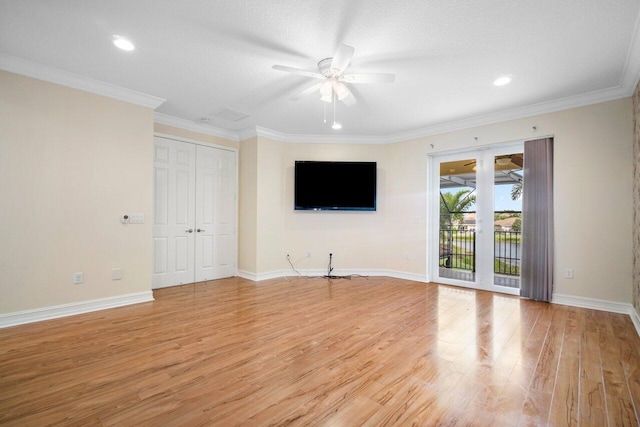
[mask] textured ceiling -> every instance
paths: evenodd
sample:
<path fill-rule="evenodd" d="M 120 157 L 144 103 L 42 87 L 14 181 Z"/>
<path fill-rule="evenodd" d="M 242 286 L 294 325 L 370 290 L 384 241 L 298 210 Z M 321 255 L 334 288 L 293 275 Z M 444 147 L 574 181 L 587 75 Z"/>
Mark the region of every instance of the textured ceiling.
<path fill-rule="evenodd" d="M 625 79 L 637 83 L 639 47 L 636 42 L 640 0 L 433 1 L 417 0 L 332 0 L 314 1 L 108 0 L 0 0 L 0 52 L 168 100 L 156 110 L 164 114 L 195 122 L 206 116 L 215 128 L 237 131 L 257 126 L 288 134 L 381 136 L 392 134 L 592 93 L 605 93 L 624 86 Z M 288 99 L 295 93 L 313 84 L 315 80 L 271 69 L 276 64 L 316 71 L 318 60 L 332 56 L 340 42 L 356 48 L 348 72 L 394 73 L 395 83 L 350 86 L 359 103 L 349 107 L 338 104 L 337 115 L 344 128 L 337 132 L 323 122 L 323 104 L 316 93 L 295 102 Z M 137 46 L 134 52 L 119 51 L 111 42 L 114 34 L 127 37 Z M 227 107 L 250 116 L 237 122 L 214 115 Z M 498 77 L 506 74 L 514 76 L 511 84 L 499 88 L 491 83 Z"/>

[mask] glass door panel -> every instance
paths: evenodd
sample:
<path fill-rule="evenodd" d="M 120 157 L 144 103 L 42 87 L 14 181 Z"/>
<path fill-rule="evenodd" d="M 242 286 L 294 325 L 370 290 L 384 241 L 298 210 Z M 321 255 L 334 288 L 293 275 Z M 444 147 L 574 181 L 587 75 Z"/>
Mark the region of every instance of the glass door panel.
<path fill-rule="evenodd" d="M 432 157 L 430 164 L 429 207 L 429 268 L 431 280 L 442 283 L 513 294 L 519 293 L 520 280 L 522 211 L 521 196 L 523 176 L 523 147 L 521 143 L 495 147 L 484 148 L 467 152 Z"/>
<path fill-rule="evenodd" d="M 438 241 L 438 277 L 443 278 L 471 282 L 476 282 L 476 217 L 475 213 L 476 195 L 476 158 L 464 158 L 460 160 L 439 162 L 439 218 Z"/>
<path fill-rule="evenodd" d="M 512 152 L 494 156 L 494 252 L 493 269 L 495 286 L 506 287 L 516 289 L 520 289 L 521 243 L 522 209 L 523 169 L 524 158 L 522 152 Z"/>

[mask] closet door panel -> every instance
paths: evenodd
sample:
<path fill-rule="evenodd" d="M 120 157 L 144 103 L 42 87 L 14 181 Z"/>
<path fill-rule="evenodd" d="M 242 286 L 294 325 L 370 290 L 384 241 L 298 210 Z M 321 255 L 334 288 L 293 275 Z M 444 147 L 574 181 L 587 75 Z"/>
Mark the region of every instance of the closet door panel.
<path fill-rule="evenodd" d="M 197 146 L 196 176 L 196 232 L 195 275 L 195 282 L 215 279 L 220 277 L 216 274 L 214 260 L 216 248 L 215 233 L 214 227 L 216 214 L 216 192 L 219 167 L 219 154 L 221 150 L 203 146 Z"/>
<path fill-rule="evenodd" d="M 152 233 L 153 237 L 153 249 L 152 288 L 158 288 L 194 282 L 194 247 L 195 235 L 193 228 L 195 217 L 194 195 L 195 183 L 196 151 L 194 145 L 178 141 L 154 137 L 154 209 Z"/>

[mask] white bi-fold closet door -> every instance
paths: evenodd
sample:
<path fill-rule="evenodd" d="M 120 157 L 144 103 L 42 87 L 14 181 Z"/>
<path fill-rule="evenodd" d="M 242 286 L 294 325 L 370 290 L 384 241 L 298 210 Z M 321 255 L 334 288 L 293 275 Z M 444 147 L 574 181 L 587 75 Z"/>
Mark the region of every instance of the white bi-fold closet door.
<path fill-rule="evenodd" d="M 236 196 L 237 190 L 236 153 L 233 151 L 160 137 L 154 137 L 154 203 L 152 288 L 158 288 L 234 276 L 236 267 Z"/>

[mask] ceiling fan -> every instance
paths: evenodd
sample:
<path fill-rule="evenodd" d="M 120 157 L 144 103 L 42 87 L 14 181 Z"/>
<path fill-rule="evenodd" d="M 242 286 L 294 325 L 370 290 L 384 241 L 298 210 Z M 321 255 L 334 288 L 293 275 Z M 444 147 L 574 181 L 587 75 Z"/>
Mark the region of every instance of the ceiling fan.
<path fill-rule="evenodd" d="M 344 74 L 354 54 L 354 48 L 345 44 L 341 44 L 333 57 L 323 59 L 318 62 L 318 71 L 311 71 L 289 67 L 282 65 L 273 65 L 273 69 L 317 79 L 321 81 L 297 93 L 290 98 L 293 100 L 298 100 L 305 96 L 319 91 L 321 95 L 321 100 L 328 103 L 334 102 L 335 97 L 346 105 L 352 105 L 356 103 L 356 99 L 347 86 L 348 83 L 360 84 L 377 83 L 390 83 L 395 81 L 395 75 L 382 73 L 370 73 Z"/>

